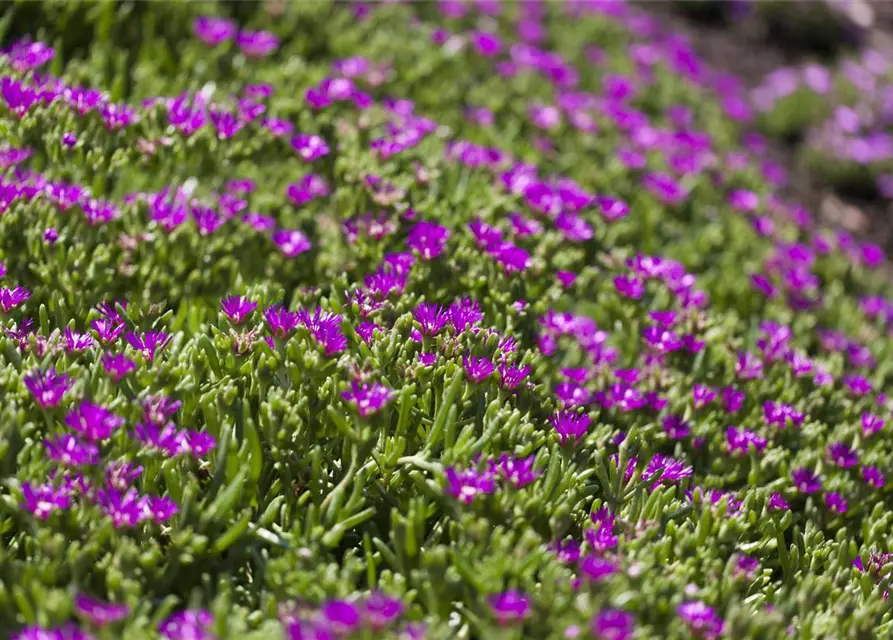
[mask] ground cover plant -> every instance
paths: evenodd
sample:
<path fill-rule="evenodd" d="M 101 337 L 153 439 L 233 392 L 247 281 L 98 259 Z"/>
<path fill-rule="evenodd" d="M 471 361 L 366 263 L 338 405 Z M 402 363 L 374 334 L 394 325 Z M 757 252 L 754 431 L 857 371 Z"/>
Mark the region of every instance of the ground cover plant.
<path fill-rule="evenodd" d="M 890 633 L 890 488 L 891 285 L 880 247 L 814 223 L 808 211 L 784 198 L 785 170 L 767 159 L 742 82 L 704 64 L 686 41 L 632 7 L 608 2 L 432 3 L 21 3 L 2 16 L 0 239 L 0 390 L 0 628 L 16 638 L 881 638 Z"/>

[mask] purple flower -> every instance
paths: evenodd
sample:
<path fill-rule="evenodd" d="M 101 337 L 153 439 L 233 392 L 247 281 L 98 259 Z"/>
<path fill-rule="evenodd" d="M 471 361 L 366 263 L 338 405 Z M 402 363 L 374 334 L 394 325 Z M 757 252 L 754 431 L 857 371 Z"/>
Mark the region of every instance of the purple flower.
<path fill-rule="evenodd" d="M 789 405 L 768 401 L 764 403 L 764 416 L 767 423 L 776 426 L 780 429 L 785 429 L 790 424 L 796 427 L 801 427 L 805 420 L 804 414 L 796 410 Z"/>
<path fill-rule="evenodd" d="M 664 417 L 661 424 L 664 431 L 671 440 L 681 440 L 691 434 L 691 429 L 681 416 L 671 414 Z"/>
<path fill-rule="evenodd" d="M 503 453 L 497 462 L 491 462 L 490 468 L 492 472 L 500 476 L 516 488 L 522 488 L 534 482 L 541 474 L 541 472 L 533 469 L 535 458 L 533 455 L 519 459 L 509 455 L 510 454 Z"/>
<path fill-rule="evenodd" d="M 477 496 L 495 492 L 495 484 L 490 473 L 480 473 L 474 469 L 468 469 L 460 473 L 454 468 L 449 466 L 446 470 L 447 485 L 446 492 L 465 504 L 471 504 Z"/>
<path fill-rule="evenodd" d="M 103 514 L 110 517 L 115 528 L 127 528 L 135 526 L 145 519 L 147 515 L 146 509 L 148 504 L 147 498 L 138 494 L 135 488 L 130 488 L 125 494 L 113 489 L 100 489 L 97 493 L 97 502 Z"/>
<path fill-rule="evenodd" d="M 5 314 L 14 308 L 18 307 L 31 297 L 30 292 L 23 287 L 18 286 L 13 289 L 4 287 L 0 287 L 0 306 Z"/>
<path fill-rule="evenodd" d="M 756 454 L 759 455 L 766 449 L 768 442 L 766 439 L 761 437 L 754 432 L 747 429 L 731 426 L 726 429 L 727 446 L 730 454 L 743 456 L 748 455 L 751 445 L 753 446 Z"/>
<path fill-rule="evenodd" d="M 549 418 L 549 422 L 552 424 L 559 436 L 560 441 L 563 446 L 570 439 L 575 446 L 585 435 L 588 430 L 591 420 L 589 416 L 585 414 L 579 414 L 569 410 L 564 410 Z"/>
<path fill-rule="evenodd" d="M 319 158 L 328 154 L 330 149 L 325 140 L 321 136 L 310 134 L 299 134 L 292 138 L 290 144 L 299 157 L 306 162 L 312 162 Z"/>
<path fill-rule="evenodd" d="M 122 353 L 117 354 L 107 353 L 102 356 L 101 361 L 106 373 L 116 381 L 119 381 L 129 373 L 137 369 L 137 364 Z"/>
<path fill-rule="evenodd" d="M 269 55 L 279 47 L 279 39 L 274 35 L 267 31 L 241 31 L 236 38 L 236 43 L 244 55 L 250 58 L 258 58 L 265 57 Z"/>
<path fill-rule="evenodd" d="M 483 357 L 467 356 L 463 356 L 463 366 L 469 378 L 475 383 L 480 383 L 489 377 L 495 369 L 495 365 L 489 360 Z"/>
<path fill-rule="evenodd" d="M 722 395 L 722 399 L 727 413 L 734 413 L 742 408 L 746 395 L 744 392 L 739 391 L 733 387 L 729 386 L 724 389 Z"/>
<path fill-rule="evenodd" d="M 529 365 L 522 366 L 510 365 L 504 362 L 497 367 L 500 374 L 500 385 L 507 390 L 513 390 L 522 382 L 527 378 L 531 370 Z"/>
<path fill-rule="evenodd" d="M 619 294 L 625 297 L 633 299 L 639 299 L 644 295 L 645 289 L 645 285 L 643 281 L 636 276 L 620 275 L 613 278 L 615 288 Z"/>
<path fill-rule="evenodd" d="M 124 419 L 116 415 L 103 407 L 86 402 L 82 402 L 77 409 L 67 414 L 65 421 L 66 425 L 83 436 L 88 440 L 93 442 L 105 439 L 124 424 Z"/>
<path fill-rule="evenodd" d="M 530 598 L 518 591 L 514 590 L 510 590 L 505 592 L 488 596 L 487 601 L 492 613 L 500 625 L 505 625 L 514 623 L 522 620 L 527 617 L 530 611 Z"/>
<path fill-rule="evenodd" d="M 362 608 L 362 613 L 363 617 L 374 630 L 381 630 L 396 621 L 402 614 L 405 608 L 403 604 L 399 599 L 393 598 L 379 592 L 373 592 L 364 602 Z"/>
<path fill-rule="evenodd" d="M 313 247 L 311 243 L 304 233 L 298 230 L 280 229 L 272 234 L 271 239 L 277 246 L 282 253 L 288 258 L 292 258 L 308 251 Z"/>
<path fill-rule="evenodd" d="M 80 631 L 73 623 L 66 623 L 65 625 L 55 628 L 47 628 L 35 625 L 25 627 L 16 634 L 11 636 L 11 640 L 92 640 L 93 636 L 85 632 Z"/>
<path fill-rule="evenodd" d="M 321 608 L 320 613 L 328 628 L 338 636 L 342 636 L 349 635 L 358 628 L 361 623 L 361 615 L 359 609 L 355 604 L 341 600 L 333 600 L 328 602 Z"/>
<path fill-rule="evenodd" d="M 82 352 L 90 349 L 95 346 L 95 342 L 91 334 L 75 332 L 70 327 L 66 327 L 64 333 L 65 347 L 69 353 L 73 353 Z"/>
<path fill-rule="evenodd" d="M 420 221 L 410 229 L 406 243 L 409 248 L 418 252 L 423 260 L 430 260 L 437 257 L 442 254 L 445 246 L 450 236 L 450 232 L 447 228 L 432 222 L 424 221 Z"/>
<path fill-rule="evenodd" d="M 702 408 L 710 403 L 717 396 L 716 391 L 707 385 L 696 383 L 693 388 L 692 394 L 694 407 L 697 409 Z"/>
<path fill-rule="evenodd" d="M 317 198 L 327 197 L 330 193 L 330 188 L 327 182 L 320 176 L 313 174 L 308 174 L 302 178 L 300 182 L 289 184 L 286 190 L 287 197 L 297 206 L 301 206 L 308 203 Z"/>
<path fill-rule="evenodd" d="M 97 333 L 101 341 L 107 344 L 111 344 L 115 342 L 126 329 L 126 325 L 118 317 L 100 318 L 91 322 L 91 326 Z"/>
<path fill-rule="evenodd" d="M 236 325 L 241 325 L 245 320 L 257 307 L 257 303 L 240 296 L 229 296 L 221 301 L 221 311 Z"/>
<path fill-rule="evenodd" d="M 715 610 L 711 607 L 701 602 L 695 601 L 688 601 L 679 605 L 676 610 L 677 614 L 685 623 L 692 634 L 705 640 L 713 640 L 721 635 L 724 623 Z"/>
<path fill-rule="evenodd" d="M 130 610 L 127 604 L 107 603 L 83 594 L 78 594 L 75 598 L 75 612 L 92 623 L 100 626 L 124 619 L 129 615 Z"/>
<path fill-rule="evenodd" d="M 628 640 L 632 638 L 635 631 L 635 618 L 633 614 L 619 609 L 605 609 L 596 614 L 592 622 L 592 632 L 596 640 Z"/>
<path fill-rule="evenodd" d="M 108 486 L 122 492 L 130 488 L 134 480 L 140 476 L 144 470 L 142 466 L 136 467 L 129 463 L 123 461 L 119 461 L 107 465 L 105 471 L 105 479 Z"/>
<path fill-rule="evenodd" d="M 361 417 L 366 417 L 377 412 L 391 401 L 396 393 L 393 390 L 376 382 L 371 385 L 352 382 L 350 389 L 342 393 L 342 399 L 355 405 L 358 413 Z"/>
<path fill-rule="evenodd" d="M 873 387 L 872 383 L 862 376 L 852 375 L 844 376 L 842 380 L 844 385 L 854 396 L 861 397 L 873 392 Z"/>
<path fill-rule="evenodd" d="M 134 349 L 138 351 L 150 362 L 154 361 L 155 356 L 167 347 L 173 338 L 165 333 L 158 331 L 147 331 L 142 336 L 132 331 L 125 334 L 124 338 Z"/>
<path fill-rule="evenodd" d="M 654 481 L 652 488 L 662 483 L 676 483 L 683 479 L 691 476 L 694 469 L 683 461 L 667 456 L 660 454 L 655 454 L 649 463 L 642 475 L 643 481 Z"/>
<path fill-rule="evenodd" d="M 662 173 L 647 173 L 643 180 L 643 186 L 663 203 L 673 205 L 678 204 L 685 200 L 688 194 L 676 180 L 672 176 Z"/>
<path fill-rule="evenodd" d="M 314 339 L 323 347 L 326 355 L 333 355 L 345 350 L 347 346 L 347 340 L 341 329 L 343 319 L 341 315 L 323 311 L 318 307 L 312 316 L 302 309 L 297 312 L 299 322 L 308 328 Z"/>
<path fill-rule="evenodd" d="M 440 332 L 449 320 L 449 313 L 442 306 L 435 303 L 426 302 L 418 305 L 413 312 L 414 319 L 419 323 L 422 334 L 428 336 L 435 336 Z"/>
<path fill-rule="evenodd" d="M 858 452 L 848 445 L 842 442 L 836 442 L 828 446 L 827 453 L 831 463 L 840 468 L 850 468 L 858 464 L 859 458 Z"/>
<path fill-rule="evenodd" d="M 809 494 L 821 491 L 822 483 L 821 477 L 813 471 L 805 467 L 800 467 L 792 470 L 792 479 L 797 490 L 801 493 Z"/>
<path fill-rule="evenodd" d="M 846 513 L 848 509 L 848 504 L 844 497 L 839 492 L 827 492 L 824 497 L 826 505 L 831 512 L 838 514 Z"/>
<path fill-rule="evenodd" d="M 215 47 L 227 41 L 232 40 L 235 35 L 237 30 L 235 25 L 232 21 L 222 18 L 202 16 L 193 21 L 193 31 L 196 36 L 205 43 L 210 46 Z"/>
<path fill-rule="evenodd" d="M 40 520 L 46 520 L 54 511 L 65 510 L 71 507 L 71 496 L 66 488 L 57 489 L 52 484 L 35 485 L 25 482 L 22 483 L 23 501 L 20 506 L 31 513 Z"/>
<path fill-rule="evenodd" d="M 45 373 L 38 370 L 24 376 L 24 383 L 42 408 L 52 408 L 58 406 L 64 395 L 71 387 L 73 383 L 66 374 L 60 373 L 54 369 L 50 369 Z"/>
<path fill-rule="evenodd" d="M 740 352 L 736 362 L 735 373 L 737 377 L 743 380 L 748 380 L 763 377 L 763 362 L 755 356 L 747 352 Z"/>
<path fill-rule="evenodd" d="M 885 475 L 879 468 L 872 466 L 864 466 L 861 470 L 861 474 L 864 481 L 871 487 L 879 489 L 885 487 Z"/>
<path fill-rule="evenodd" d="M 184 610 L 168 617 L 159 625 L 159 633 L 169 640 L 214 640 L 216 636 L 210 631 L 214 621 L 210 612 L 203 610 Z"/>
<path fill-rule="evenodd" d="M 132 437 L 136 440 L 157 450 L 169 457 L 174 457 L 184 452 L 184 442 L 183 437 L 173 424 L 160 425 L 147 420 L 147 422 L 136 423 Z"/>
<path fill-rule="evenodd" d="M 289 311 L 280 305 L 275 305 L 266 309 L 264 313 L 264 318 L 275 337 L 285 338 L 299 325 L 299 317 L 297 313 Z"/>
<path fill-rule="evenodd" d="M 62 145 L 69 149 L 74 147 L 77 143 L 78 140 L 76 135 L 72 132 L 68 132 L 62 135 L 61 141 Z"/>
<path fill-rule="evenodd" d="M 144 506 L 144 517 L 160 524 L 168 521 L 179 512 L 179 507 L 170 497 L 162 497 L 148 496 Z"/>
<path fill-rule="evenodd" d="M 594 555 L 587 555 L 579 564 L 581 576 L 592 582 L 600 582 L 617 573 L 618 568 L 615 562 L 609 559 Z"/>
<path fill-rule="evenodd" d="M 478 302 L 469 298 L 462 298 L 453 302 L 448 309 L 450 320 L 454 330 L 459 333 L 476 324 L 484 317 Z"/>
<path fill-rule="evenodd" d="M 877 433 L 885 426 L 885 420 L 881 417 L 867 412 L 862 414 L 861 420 L 863 435 L 868 438 Z"/>
<path fill-rule="evenodd" d="M 773 492 L 770 496 L 766 506 L 772 511 L 790 510 L 790 506 L 786 500 L 777 492 Z"/>

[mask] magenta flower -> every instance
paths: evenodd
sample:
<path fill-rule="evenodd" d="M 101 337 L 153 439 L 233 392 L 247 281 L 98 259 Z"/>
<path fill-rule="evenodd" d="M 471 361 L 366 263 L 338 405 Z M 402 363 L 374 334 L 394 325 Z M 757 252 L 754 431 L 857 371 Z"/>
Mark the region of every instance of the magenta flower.
<path fill-rule="evenodd" d="M 460 333 L 468 328 L 473 326 L 483 319 L 483 314 L 478 302 L 469 298 L 462 298 L 453 302 L 450 306 L 448 312 L 452 326 L 456 333 Z"/>
<path fill-rule="evenodd" d="M 221 311 L 236 325 L 241 325 L 249 315 L 250 316 L 257 307 L 257 303 L 240 296 L 230 296 L 221 300 Z"/>
<path fill-rule="evenodd" d="M 289 311 L 280 305 L 275 305 L 266 309 L 264 313 L 264 318 L 275 337 L 285 338 L 299 325 L 299 317 L 297 313 Z"/>
<path fill-rule="evenodd" d="M 100 489 L 97 493 L 97 502 L 103 514 L 110 517 L 115 528 L 127 528 L 135 526 L 147 518 L 148 499 L 144 496 L 139 496 L 135 488 L 131 488 L 125 493 L 121 493 L 113 489 Z"/>
<path fill-rule="evenodd" d="M 117 461 L 106 466 L 104 476 L 108 486 L 121 492 L 125 491 L 132 486 L 133 481 L 141 475 L 144 470 L 142 466 L 135 467 L 130 463 L 122 461 Z"/>
<path fill-rule="evenodd" d="M 108 345 L 117 341 L 120 336 L 126 329 L 126 325 L 117 317 L 111 317 L 107 318 L 101 318 L 91 322 L 91 326 L 97 333 L 101 341 Z"/>
<path fill-rule="evenodd" d="M 848 509 L 848 504 L 844 497 L 839 492 L 829 492 L 824 495 L 826 505 L 831 512 L 838 514 L 846 513 Z"/>
<path fill-rule="evenodd" d="M 348 636 L 358 629 L 362 621 L 361 614 L 359 608 L 356 604 L 342 600 L 333 600 L 324 604 L 320 611 L 321 618 L 323 623 L 322 627 L 340 637 Z"/>
<path fill-rule="evenodd" d="M 419 323 L 422 334 L 428 336 L 435 336 L 442 330 L 449 320 L 449 313 L 439 304 L 429 302 L 425 302 L 418 305 L 413 312 L 414 319 Z"/>
<path fill-rule="evenodd" d="M 292 138 L 290 144 L 299 157 L 306 162 L 312 162 L 326 155 L 330 152 L 330 148 L 324 139 L 320 136 L 312 134 L 299 134 Z"/>
<path fill-rule="evenodd" d="M 859 456 L 857 451 L 848 445 L 842 442 L 836 442 L 828 446 L 827 452 L 830 462 L 840 468 L 850 468 L 858 464 L 859 460 Z"/>
<path fill-rule="evenodd" d="M 74 383 L 66 374 L 60 373 L 53 369 L 49 369 L 46 373 L 39 371 L 34 371 L 24 377 L 24 383 L 35 398 L 41 408 L 52 408 L 58 406 L 64 395 Z"/>
<path fill-rule="evenodd" d="M 552 424 L 559 436 L 560 441 L 563 446 L 570 439 L 575 446 L 583 438 L 588 430 L 591 420 L 589 416 L 585 414 L 578 414 L 572 411 L 564 410 L 549 418 L 549 422 Z"/>
<path fill-rule="evenodd" d="M 352 382 L 350 389 L 343 392 L 341 397 L 346 401 L 352 403 L 356 407 L 358 414 L 362 417 L 367 417 L 377 412 L 390 402 L 396 394 L 393 390 L 376 382 L 371 385 Z"/>
<path fill-rule="evenodd" d="M 864 466 L 861 470 L 861 475 L 864 481 L 870 486 L 877 489 L 883 488 L 885 485 L 885 475 L 879 468 L 872 466 Z"/>
<path fill-rule="evenodd" d="M 18 286 L 13 289 L 4 287 L 0 287 L 0 308 L 6 313 L 15 308 L 20 306 L 31 297 L 30 292 L 23 287 Z"/>
<path fill-rule="evenodd" d="M 505 625 L 515 623 L 522 620 L 527 617 L 530 611 L 530 598 L 518 591 L 514 590 L 510 590 L 505 592 L 488 596 L 487 600 L 490 610 L 500 625 Z"/>
<path fill-rule="evenodd" d="M 420 221 L 410 229 L 406 243 L 409 248 L 419 253 L 420 257 L 424 260 L 431 260 L 441 255 L 450 236 L 450 232 L 447 228 L 432 222 Z"/>
<path fill-rule="evenodd" d="M 210 612 L 203 610 L 184 610 L 171 615 L 159 625 L 159 633 L 169 640 L 215 640 L 216 636 L 211 630 L 214 620 Z"/>
<path fill-rule="evenodd" d="M 362 616 L 369 625 L 375 630 L 380 631 L 398 619 L 403 613 L 405 609 L 403 603 L 399 599 L 393 598 L 379 592 L 374 592 L 363 602 L 362 611 Z"/>
<path fill-rule="evenodd" d="M 877 433 L 885 426 L 885 420 L 881 417 L 867 412 L 862 415 L 861 420 L 863 435 L 868 438 Z"/>
<path fill-rule="evenodd" d="M 474 469 L 469 469 L 459 473 L 454 467 L 448 467 L 446 471 L 447 485 L 446 492 L 465 504 L 471 504 L 478 495 L 492 494 L 495 490 L 495 484 L 490 473 L 480 473 Z"/>
<path fill-rule="evenodd" d="M 601 582 L 618 572 L 617 564 L 613 560 L 595 555 L 589 555 L 580 560 L 579 567 L 581 576 L 592 582 Z"/>
<path fill-rule="evenodd" d="M 615 288 L 619 294 L 627 298 L 635 299 L 639 299 L 644 295 L 645 289 L 645 284 L 638 277 L 627 275 L 614 276 L 613 281 Z"/>
<path fill-rule="evenodd" d="M 163 350 L 170 344 L 172 337 L 165 333 L 158 331 L 148 331 L 141 335 L 131 331 L 125 334 L 124 338 L 134 349 L 138 351 L 150 362 L 154 361 L 155 356 Z"/>
<path fill-rule="evenodd" d="M 467 356 L 463 356 L 463 367 L 470 380 L 477 384 L 481 383 L 491 375 L 495 369 L 495 365 L 489 360 L 483 357 Z"/>
<path fill-rule="evenodd" d="M 676 610 L 677 614 L 685 623 L 692 634 L 705 640 L 713 640 L 719 637 L 723 631 L 724 622 L 713 608 L 701 602 L 695 601 L 688 601 L 679 605 Z"/>
<path fill-rule="evenodd" d="M 498 461 L 490 463 L 490 471 L 501 477 L 516 488 L 522 488 L 533 482 L 541 475 L 541 471 L 532 469 L 536 458 L 534 455 L 519 459 L 503 452 Z"/>
<path fill-rule="evenodd" d="M 692 394 L 693 398 L 693 404 L 696 409 L 702 408 L 709 404 L 717 395 L 716 391 L 707 385 L 696 383 L 693 388 Z"/>
<path fill-rule="evenodd" d="M 755 356 L 747 352 L 740 352 L 736 362 L 735 373 L 737 377 L 743 380 L 748 380 L 763 377 L 763 362 Z"/>
<path fill-rule="evenodd" d="M 31 513 L 40 520 L 46 520 L 54 512 L 68 509 L 71 505 L 71 496 L 68 490 L 64 488 L 58 489 L 51 484 L 35 485 L 25 482 L 22 483 L 23 501 L 20 506 Z"/>
<path fill-rule="evenodd" d="M 785 404 L 768 401 L 764 403 L 764 416 L 767 423 L 776 426 L 780 429 L 785 429 L 789 424 L 798 427 L 802 426 L 805 420 L 804 414 Z"/>
<path fill-rule="evenodd" d="M 596 614 L 592 622 L 592 632 L 596 640 L 630 640 L 635 632 L 635 618 L 633 614 L 622 610 L 614 609 L 605 609 Z"/>
<path fill-rule="evenodd" d="M 300 322 L 308 328 L 316 341 L 323 346 L 326 355 L 332 355 L 344 351 L 347 347 L 347 340 L 342 331 L 341 327 L 343 319 L 341 315 L 324 312 L 318 307 L 312 316 L 304 310 L 299 310 L 297 314 Z"/>
<path fill-rule="evenodd" d="M 115 431 L 124 424 L 124 419 L 116 415 L 103 407 L 85 401 L 80 404 L 78 408 L 68 413 L 65 419 L 65 423 L 68 427 L 77 432 L 88 440 L 94 442 L 106 439 Z"/>
<path fill-rule="evenodd" d="M 500 374 L 500 385 L 507 390 L 513 390 L 527 378 L 531 370 L 531 365 L 522 366 L 518 365 L 510 365 L 504 362 L 497 367 Z"/>
<path fill-rule="evenodd" d="M 813 471 L 805 467 L 800 467 L 792 470 L 792 479 L 797 490 L 801 493 L 809 494 L 821 491 L 822 483 L 821 477 Z"/>
<path fill-rule="evenodd" d="M 770 496 L 766 506 L 772 511 L 790 510 L 790 506 L 780 493 L 774 491 Z"/>
<path fill-rule="evenodd" d="M 274 35 L 267 31 L 241 31 L 236 38 L 236 43 L 244 55 L 250 58 L 259 58 L 268 56 L 278 48 L 279 44 L 279 39 Z"/>
<path fill-rule="evenodd" d="M 298 230 L 280 229 L 273 233 L 271 237 L 273 241 L 284 255 L 289 258 L 295 257 L 310 250 L 312 246 L 310 241 L 303 232 Z"/>
<path fill-rule="evenodd" d="M 168 521 L 179 512 L 179 506 L 169 497 L 162 497 L 148 496 L 144 506 L 144 517 L 158 524 L 161 524 Z"/>
<path fill-rule="evenodd" d="M 69 353 L 73 353 L 82 352 L 93 348 L 96 344 L 92 336 L 87 333 L 81 333 L 73 331 L 70 327 L 66 327 L 64 333 L 65 347 Z"/>
<path fill-rule="evenodd" d="M 130 612 L 128 605 L 121 603 L 110 603 L 98 600 L 84 594 L 78 594 L 75 598 L 75 612 L 92 623 L 101 626 L 127 618 Z"/>
<path fill-rule="evenodd" d="M 237 30 L 235 25 L 232 21 L 222 18 L 203 16 L 196 19 L 193 24 L 193 31 L 196 36 L 206 44 L 210 46 L 215 47 L 234 38 Z"/>
<path fill-rule="evenodd" d="M 766 449 L 768 442 L 766 439 L 761 437 L 754 432 L 747 429 L 731 426 L 726 429 L 727 446 L 729 453 L 739 456 L 748 455 L 751 445 L 758 456 Z"/>
<path fill-rule="evenodd" d="M 85 466 L 99 464 L 99 449 L 95 444 L 84 442 L 69 434 L 64 434 L 45 440 L 48 458 L 67 466 Z"/>
<path fill-rule="evenodd" d="M 162 425 L 149 421 L 135 424 L 132 438 L 170 457 L 174 457 L 184 452 L 184 444 L 183 437 L 173 424 Z"/>
<path fill-rule="evenodd" d="M 313 174 L 308 174 L 302 178 L 300 182 L 289 184 L 286 190 L 287 197 L 297 206 L 301 206 L 310 202 L 315 199 L 325 197 L 330 194 L 330 188 L 327 182 L 320 176 Z"/>
<path fill-rule="evenodd" d="M 93 636 L 80 630 L 73 623 L 67 623 L 62 626 L 54 628 L 47 628 L 36 625 L 27 626 L 11 637 L 11 640 L 93 640 Z"/>
<path fill-rule="evenodd" d="M 108 375 L 117 382 L 133 371 L 138 367 L 135 362 L 122 353 L 118 354 L 105 353 L 101 360 L 103 367 Z"/>
<path fill-rule="evenodd" d="M 691 434 L 691 429 L 681 416 L 671 414 L 664 417 L 661 422 L 661 425 L 668 438 L 672 440 L 681 440 Z"/>

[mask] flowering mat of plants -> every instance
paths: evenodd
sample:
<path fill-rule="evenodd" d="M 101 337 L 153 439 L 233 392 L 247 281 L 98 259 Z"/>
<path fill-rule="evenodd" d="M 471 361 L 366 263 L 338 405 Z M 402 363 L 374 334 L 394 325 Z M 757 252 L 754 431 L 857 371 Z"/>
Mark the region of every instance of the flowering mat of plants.
<path fill-rule="evenodd" d="M 814 223 L 809 212 L 780 193 L 779 167 L 764 159 L 765 140 L 749 131 L 754 116 L 743 83 L 705 65 L 686 41 L 635 9 L 616 2 L 476 2 L 465 3 L 20 3 L 3 7 L 0 92 L 0 312 L 0 635 L 18 638 L 432 638 L 881 638 L 890 635 L 891 512 L 891 279 L 880 247 Z"/>

